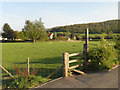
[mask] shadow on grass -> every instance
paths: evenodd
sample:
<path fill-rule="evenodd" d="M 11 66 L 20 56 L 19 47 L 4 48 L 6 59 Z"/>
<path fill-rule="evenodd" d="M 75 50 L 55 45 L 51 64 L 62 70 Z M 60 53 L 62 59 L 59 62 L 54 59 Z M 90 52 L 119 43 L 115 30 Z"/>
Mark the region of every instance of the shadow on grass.
<path fill-rule="evenodd" d="M 30 64 L 40 64 L 38 63 L 43 64 L 61 64 L 63 60 L 62 61 L 62 57 L 55 57 L 53 58 L 41 58 L 30 60 Z M 13 64 L 26 64 L 28 62 L 16 62 Z"/>
<path fill-rule="evenodd" d="M 31 72 L 32 68 L 37 68 L 38 70 L 37 74 L 35 75 L 39 76 L 46 77 L 48 76 L 53 72 L 59 67 L 61 66 L 63 62 L 62 57 L 56 57 L 52 58 L 41 58 L 30 60 L 30 70 Z M 12 75 L 16 75 L 17 73 L 14 67 L 14 64 L 15 65 L 20 68 L 26 68 L 27 66 L 27 62 L 16 62 L 12 65 L 11 65 L 13 68 L 12 69 L 6 68 Z M 51 78 L 54 79 L 58 77 L 64 76 L 63 75 L 63 69 L 60 69 L 59 71 L 54 74 L 53 74 Z M 7 75 L 3 70 L 3 76 L 7 77 L 8 76 L 10 75 Z M 82 56 L 77 56 L 75 57 L 70 58 L 70 59 L 79 58 Z"/>

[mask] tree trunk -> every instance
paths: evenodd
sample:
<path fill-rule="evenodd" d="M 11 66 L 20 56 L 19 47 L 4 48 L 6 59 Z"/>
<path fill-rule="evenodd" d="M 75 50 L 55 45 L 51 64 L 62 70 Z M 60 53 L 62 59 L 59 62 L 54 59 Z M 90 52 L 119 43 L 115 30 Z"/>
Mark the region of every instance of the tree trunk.
<path fill-rule="evenodd" d="M 33 40 L 34 44 L 36 41 L 34 38 Z"/>

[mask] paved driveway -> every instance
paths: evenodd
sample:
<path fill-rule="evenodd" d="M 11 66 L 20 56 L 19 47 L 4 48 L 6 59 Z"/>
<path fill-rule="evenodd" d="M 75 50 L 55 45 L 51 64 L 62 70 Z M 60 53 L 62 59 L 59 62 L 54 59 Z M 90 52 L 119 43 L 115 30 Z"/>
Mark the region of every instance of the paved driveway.
<path fill-rule="evenodd" d="M 106 71 L 102 72 L 97 72 L 87 73 L 87 75 L 76 75 L 72 77 L 62 78 L 58 80 L 56 80 L 47 84 L 45 84 L 41 86 L 37 86 L 37 88 L 118 88 L 118 68 L 115 69 L 109 72 Z"/>

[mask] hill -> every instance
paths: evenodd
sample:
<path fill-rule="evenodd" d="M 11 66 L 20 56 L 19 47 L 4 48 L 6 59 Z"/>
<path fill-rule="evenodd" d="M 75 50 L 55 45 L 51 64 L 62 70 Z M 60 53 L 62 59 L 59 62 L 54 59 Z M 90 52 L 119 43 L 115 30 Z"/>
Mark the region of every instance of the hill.
<path fill-rule="evenodd" d="M 118 21 L 120 20 L 111 20 L 107 21 L 94 23 L 82 24 L 77 24 L 64 26 L 56 27 L 50 29 L 47 31 L 54 32 L 63 32 L 78 33 L 82 33 L 80 34 L 84 33 L 85 29 L 88 28 L 89 28 L 89 32 L 92 34 L 98 33 L 97 34 L 103 33 L 107 33 L 112 31 L 114 33 L 120 33 L 120 31 L 118 29 Z"/>

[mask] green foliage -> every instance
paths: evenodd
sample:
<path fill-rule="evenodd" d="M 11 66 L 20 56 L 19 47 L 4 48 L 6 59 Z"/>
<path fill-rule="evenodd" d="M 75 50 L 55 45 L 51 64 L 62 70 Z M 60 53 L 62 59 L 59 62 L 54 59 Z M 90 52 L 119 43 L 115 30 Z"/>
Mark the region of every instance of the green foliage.
<path fill-rule="evenodd" d="M 16 36 L 20 39 L 25 40 L 26 39 L 23 31 L 20 31 L 20 33 L 19 31 L 17 35 L 19 36 Z"/>
<path fill-rule="evenodd" d="M 39 85 L 48 81 L 49 79 L 44 78 L 40 76 L 32 76 L 31 74 L 30 78 L 26 78 L 19 76 L 15 76 L 14 78 L 6 80 L 3 80 L 3 88 L 29 88 L 36 85 Z"/>
<path fill-rule="evenodd" d="M 47 34 L 44 27 L 42 20 L 41 22 L 41 17 L 38 22 L 36 19 L 34 22 L 32 22 L 28 20 L 25 22 L 25 25 L 23 30 L 24 34 L 24 36 L 28 39 L 30 39 L 34 41 L 35 42 L 37 40 L 42 39 L 40 40 L 45 40 L 47 38 Z"/>
<path fill-rule="evenodd" d="M 71 37 L 71 39 L 74 38 L 75 34 L 76 33 L 71 33 L 70 39 Z"/>
<path fill-rule="evenodd" d="M 114 37 L 115 47 L 118 51 L 118 55 L 119 63 L 120 65 L 120 35 L 116 35 L 118 36 Z"/>
<path fill-rule="evenodd" d="M 116 49 L 120 50 L 120 35 L 116 35 L 118 36 L 114 37 L 115 47 Z"/>
<path fill-rule="evenodd" d="M 57 33 L 56 32 L 52 33 L 54 34 L 53 37 L 53 39 L 56 39 L 57 35 Z"/>
<path fill-rule="evenodd" d="M 99 32 L 99 34 L 103 33 L 107 33 L 111 31 L 114 33 L 120 33 L 120 31 L 118 29 L 118 20 L 110 20 L 108 21 L 95 23 L 81 24 L 68 25 L 66 26 L 55 27 L 49 30 L 52 32 L 64 32 L 77 33 L 81 33 L 81 34 L 85 33 L 85 29 L 88 28 L 89 28 L 90 32 L 89 30 L 90 34 L 98 34 Z"/>
<path fill-rule="evenodd" d="M 64 32 L 57 32 L 57 36 L 64 36 Z"/>
<path fill-rule="evenodd" d="M 77 40 L 82 40 L 82 36 L 80 35 L 78 35 L 76 36 Z"/>
<path fill-rule="evenodd" d="M 109 38 L 113 38 L 114 36 L 113 32 L 111 30 L 109 33 L 108 31 L 107 37 Z"/>
<path fill-rule="evenodd" d="M 18 31 L 13 31 L 13 37 L 14 39 L 18 39 Z"/>
<path fill-rule="evenodd" d="M 61 40 L 65 41 L 68 40 L 68 37 L 56 37 L 56 40 Z"/>
<path fill-rule="evenodd" d="M 101 37 L 100 35 L 102 41 L 105 41 L 105 36 L 106 34 L 104 32 L 102 35 L 101 33 Z"/>
<path fill-rule="evenodd" d="M 66 36 L 70 37 L 71 33 L 68 31 L 69 32 L 65 32 L 65 36 Z"/>
<path fill-rule="evenodd" d="M 72 76 L 72 71 L 70 69 L 68 72 L 69 76 L 71 76 L 72 78 L 73 74 Z"/>
<path fill-rule="evenodd" d="M 9 23 L 5 23 L 3 27 L 3 30 L 2 37 L 9 39 L 13 39 L 14 37 L 14 32 L 8 24 Z"/>
<path fill-rule="evenodd" d="M 92 66 L 92 70 L 93 68 L 99 70 L 111 69 L 114 65 L 118 63 L 118 61 L 117 56 L 118 58 L 117 52 L 113 46 L 112 45 L 108 45 L 106 41 L 106 44 L 103 40 L 100 45 L 96 48 L 89 51 L 88 55 L 90 60 L 91 60 L 90 64 L 88 66 L 88 70 L 90 66 L 91 68 Z"/>

